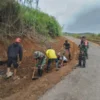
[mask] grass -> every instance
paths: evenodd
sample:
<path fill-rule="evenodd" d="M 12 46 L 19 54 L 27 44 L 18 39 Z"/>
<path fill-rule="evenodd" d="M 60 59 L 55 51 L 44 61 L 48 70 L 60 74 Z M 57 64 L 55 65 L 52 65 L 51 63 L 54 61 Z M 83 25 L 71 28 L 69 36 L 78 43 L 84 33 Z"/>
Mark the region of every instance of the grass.
<path fill-rule="evenodd" d="M 68 33 L 63 33 L 66 35 L 72 36 L 76 38 L 79 38 L 84 35 L 85 37 L 86 35 L 86 38 L 90 41 L 94 42 L 98 44 L 100 44 L 100 34 L 90 33 L 81 33 L 83 34 L 79 33 L 81 34 L 71 33 L 72 34 Z"/>
<path fill-rule="evenodd" d="M 56 18 L 45 13 L 39 10 L 33 9 L 35 8 L 30 8 L 30 6 L 26 6 L 18 3 L 18 2 L 15 1 L 17 0 L 1 0 L 0 5 L 0 30 L 1 28 L 0 34 L 24 34 L 25 32 L 24 33 L 25 29 L 27 31 L 31 29 L 35 31 L 34 32 L 44 35 L 48 37 L 51 36 L 49 37 L 53 37 L 60 36 L 61 35 L 62 29 L 60 25 L 56 19 Z M 30 2 L 28 5 L 31 4 Z M 30 0 L 25 0 L 28 1 Z"/>

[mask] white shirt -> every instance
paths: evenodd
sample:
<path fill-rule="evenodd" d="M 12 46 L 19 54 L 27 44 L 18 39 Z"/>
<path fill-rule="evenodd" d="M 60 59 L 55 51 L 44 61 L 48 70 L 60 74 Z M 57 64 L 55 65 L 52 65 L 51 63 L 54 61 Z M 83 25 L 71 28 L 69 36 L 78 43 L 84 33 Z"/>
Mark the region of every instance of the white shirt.
<path fill-rule="evenodd" d="M 68 59 L 64 56 L 63 56 L 59 58 L 61 59 L 59 60 L 68 61 Z"/>

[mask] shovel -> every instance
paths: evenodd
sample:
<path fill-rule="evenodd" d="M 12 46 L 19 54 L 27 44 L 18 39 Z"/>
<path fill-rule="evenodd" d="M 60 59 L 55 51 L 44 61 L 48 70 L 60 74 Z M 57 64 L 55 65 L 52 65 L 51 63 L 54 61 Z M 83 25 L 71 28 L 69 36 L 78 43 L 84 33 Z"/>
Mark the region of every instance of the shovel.
<path fill-rule="evenodd" d="M 34 69 L 32 76 L 32 80 L 35 80 L 39 78 L 34 76 L 36 75 L 35 74 L 36 70 Z"/>

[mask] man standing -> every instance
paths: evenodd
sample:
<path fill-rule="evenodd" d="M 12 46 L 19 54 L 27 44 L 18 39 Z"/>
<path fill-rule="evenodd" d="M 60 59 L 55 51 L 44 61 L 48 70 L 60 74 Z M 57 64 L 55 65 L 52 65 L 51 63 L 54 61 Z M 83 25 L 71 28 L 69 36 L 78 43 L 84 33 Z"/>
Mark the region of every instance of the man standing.
<path fill-rule="evenodd" d="M 83 44 L 81 44 L 80 47 L 80 51 L 78 60 L 79 60 L 78 66 L 86 67 L 86 46 Z"/>
<path fill-rule="evenodd" d="M 88 60 L 88 53 L 89 43 L 85 36 L 82 36 L 80 45 L 85 45 L 86 50 L 85 54 L 86 52 L 86 57 Z"/>
<path fill-rule="evenodd" d="M 7 67 L 7 74 L 6 72 L 7 78 L 11 77 L 13 73 L 11 72 L 10 68 L 13 63 L 14 71 L 14 77 L 12 78 L 16 79 L 19 77 L 17 76 L 16 76 L 18 65 L 19 67 L 18 63 L 18 59 L 20 61 L 19 64 L 21 64 L 23 52 L 22 48 L 20 44 L 21 40 L 20 38 L 16 38 L 14 43 L 9 46 L 8 49 L 7 53 L 8 57 L 8 61 L 7 65 L 8 69 Z"/>
<path fill-rule="evenodd" d="M 70 59 L 71 61 L 71 57 L 70 48 L 70 44 L 67 39 L 66 41 L 65 39 L 65 43 L 63 45 L 66 52 L 68 52 L 69 61 Z"/>

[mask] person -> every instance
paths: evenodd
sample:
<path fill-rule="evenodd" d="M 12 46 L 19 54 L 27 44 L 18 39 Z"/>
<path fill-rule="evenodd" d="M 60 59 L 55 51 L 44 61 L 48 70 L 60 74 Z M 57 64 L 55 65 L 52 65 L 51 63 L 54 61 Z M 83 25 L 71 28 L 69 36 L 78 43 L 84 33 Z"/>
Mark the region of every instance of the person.
<path fill-rule="evenodd" d="M 86 67 L 86 56 L 84 51 L 80 51 L 79 57 L 79 61 L 78 66 Z M 83 63 L 83 64 L 82 65 L 82 63 Z"/>
<path fill-rule="evenodd" d="M 70 49 L 70 44 L 67 39 L 66 41 L 65 39 L 65 43 L 63 45 L 66 53 L 67 51 L 68 53 L 69 60 L 71 60 L 71 56 Z"/>
<path fill-rule="evenodd" d="M 61 53 L 59 53 L 61 52 L 57 53 L 57 65 L 59 69 L 61 66 Z"/>
<path fill-rule="evenodd" d="M 14 43 L 9 46 L 8 49 L 7 54 L 8 58 L 7 67 L 7 74 L 6 72 L 7 78 L 11 77 L 13 73 L 12 73 L 10 69 L 12 64 L 13 64 L 14 70 L 14 77 L 12 78 L 17 79 L 18 79 L 20 78 L 16 75 L 18 66 L 19 66 L 20 63 L 21 64 L 23 53 L 23 52 L 22 48 L 20 44 L 21 40 L 20 38 L 16 38 Z M 19 63 L 18 64 L 18 59 L 19 59 Z"/>
<path fill-rule="evenodd" d="M 65 65 L 63 64 L 66 63 L 67 63 L 68 59 L 66 57 L 64 52 L 61 56 L 61 54 L 60 51 L 57 55 L 57 64 L 59 65 L 57 65 L 59 68 Z"/>
<path fill-rule="evenodd" d="M 35 74 L 36 70 L 38 70 L 38 77 L 41 77 L 43 73 L 43 69 L 46 64 L 46 58 L 45 54 L 39 51 L 35 51 L 33 56 L 34 56 L 35 61 L 35 65 L 32 77 L 32 80 L 36 79 Z"/>
<path fill-rule="evenodd" d="M 86 67 L 86 48 L 85 44 L 81 44 L 80 47 L 80 51 L 78 60 L 79 60 L 78 66 L 81 66 Z M 83 61 L 83 65 L 82 63 Z"/>
<path fill-rule="evenodd" d="M 86 57 L 88 60 L 88 53 L 89 43 L 85 36 L 82 36 L 81 41 L 79 46 L 83 44 L 84 44 L 86 48 L 86 52 L 84 53 L 86 53 Z"/>
<path fill-rule="evenodd" d="M 51 63 L 54 61 L 55 61 L 56 65 L 56 70 L 60 70 L 59 69 L 57 65 L 57 56 L 55 50 L 53 49 L 52 48 L 50 45 L 46 51 L 46 55 L 48 58 L 46 71 L 49 72 Z"/>
<path fill-rule="evenodd" d="M 84 43 L 84 36 L 81 37 L 80 45 Z"/>
<path fill-rule="evenodd" d="M 64 66 L 64 64 L 68 62 L 68 60 L 65 55 L 65 53 L 63 53 L 60 59 L 61 59 L 62 62 L 61 63 L 62 66 Z"/>

